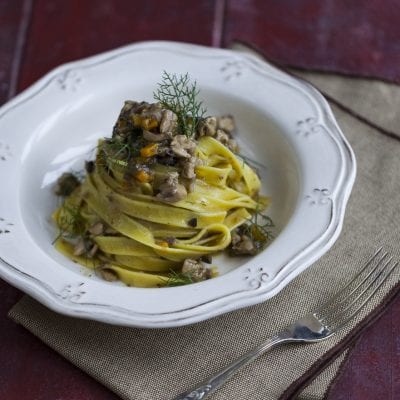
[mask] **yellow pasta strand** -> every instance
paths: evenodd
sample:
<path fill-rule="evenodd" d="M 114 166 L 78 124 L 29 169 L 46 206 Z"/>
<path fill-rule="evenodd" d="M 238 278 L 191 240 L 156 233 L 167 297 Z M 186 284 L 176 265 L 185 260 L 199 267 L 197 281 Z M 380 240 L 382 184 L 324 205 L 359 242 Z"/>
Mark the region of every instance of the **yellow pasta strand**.
<path fill-rule="evenodd" d="M 102 181 L 98 175 L 94 174 L 94 182 L 100 192 L 104 194 L 123 212 L 133 217 L 153 222 L 180 227 L 186 227 L 190 226 L 189 221 L 196 219 L 196 227 L 201 228 L 213 223 L 221 223 L 225 218 L 227 212 L 210 212 L 204 213 L 192 212 L 167 205 L 135 200 L 130 199 L 114 192 Z"/>
<path fill-rule="evenodd" d="M 212 154 L 217 154 L 225 158 L 227 163 L 231 164 L 237 175 L 237 180 L 243 177 L 245 184 L 246 193 L 252 196 L 256 194 L 260 188 L 261 184 L 259 179 L 253 170 L 249 166 L 239 159 L 225 146 L 220 142 L 213 138 L 208 136 L 204 136 L 199 140 L 198 147 L 199 151 L 203 152 L 204 155 L 208 156 Z"/>
<path fill-rule="evenodd" d="M 228 215 L 225 220 L 224 223 L 231 231 L 237 227 L 241 225 L 247 220 L 251 219 L 251 214 L 244 208 L 239 208 Z"/>
<path fill-rule="evenodd" d="M 270 199 L 266 197 L 255 197 L 260 188 L 260 181 L 256 173 L 242 160 L 218 141 L 210 137 L 201 137 L 198 142 L 195 155 L 202 160 L 202 165 L 195 167 L 196 177 L 193 191 L 184 199 L 171 204 L 167 204 L 159 200 L 153 192 L 153 186 L 147 182 L 139 182 L 127 179 L 125 175 L 123 161 L 115 160 L 106 167 L 101 157 L 97 157 L 95 170 L 89 174 L 79 188 L 75 190 L 53 214 L 53 218 L 62 231 L 73 233 L 70 222 L 75 216 L 76 211 L 79 215 L 79 222 L 86 230 L 98 222 L 113 229 L 110 236 L 103 232 L 99 235 L 93 235 L 92 239 L 98 247 L 100 253 L 99 257 L 89 258 L 81 256 L 74 256 L 74 245 L 60 238 L 56 243 L 56 249 L 74 261 L 90 268 L 104 268 L 110 270 L 123 282 L 130 286 L 145 287 L 161 287 L 168 283 L 168 272 L 179 269 L 186 258 L 197 259 L 204 255 L 216 253 L 227 248 L 231 241 L 231 231 L 244 223 L 251 218 L 251 212 L 268 206 Z M 156 165 L 153 172 L 153 179 L 161 183 L 169 173 L 176 171 L 175 167 Z"/>
<path fill-rule="evenodd" d="M 147 257 L 156 256 L 156 254 L 152 248 L 144 245 L 127 237 L 121 236 L 98 236 L 94 238 L 94 239 L 100 250 L 101 250 L 105 253 L 115 255 L 122 255 L 143 257 Z"/>
<path fill-rule="evenodd" d="M 125 266 L 131 269 L 143 271 L 160 272 L 168 272 L 172 269 L 177 268 L 181 264 L 178 262 L 174 262 L 170 260 L 166 260 L 155 256 L 153 257 L 142 257 L 126 255 L 119 255 L 114 258 L 121 266 Z"/>
<path fill-rule="evenodd" d="M 222 168 L 218 168 L 210 166 L 200 166 L 196 168 L 196 176 L 201 179 L 202 177 L 208 184 L 222 187 L 226 187 L 228 177 L 233 168 L 229 165 L 228 167 Z"/>
<path fill-rule="evenodd" d="M 98 259 L 94 258 L 90 258 L 81 256 L 76 256 L 72 253 L 74 253 L 74 249 L 72 245 L 68 242 L 62 239 L 58 239 L 55 244 L 55 248 L 61 253 L 73 261 L 82 265 L 89 268 L 93 269 L 100 265 L 101 263 Z"/>
<path fill-rule="evenodd" d="M 114 272 L 120 280 L 129 286 L 141 287 L 144 288 L 161 287 L 166 285 L 168 281 L 168 277 L 162 275 L 154 274 L 143 272 L 124 269 L 123 267 L 116 265 L 112 264 L 107 268 Z"/>

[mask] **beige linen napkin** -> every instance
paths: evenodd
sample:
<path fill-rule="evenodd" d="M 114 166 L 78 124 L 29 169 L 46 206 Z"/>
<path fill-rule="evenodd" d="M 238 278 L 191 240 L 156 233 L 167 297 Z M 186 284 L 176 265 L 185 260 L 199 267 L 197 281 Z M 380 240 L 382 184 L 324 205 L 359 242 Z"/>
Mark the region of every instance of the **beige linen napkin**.
<path fill-rule="evenodd" d="M 358 175 L 349 203 L 342 234 L 331 250 L 317 262 L 294 280 L 276 296 L 267 302 L 218 317 L 195 325 L 172 329 L 151 330 L 116 327 L 95 322 L 71 318 L 56 314 L 26 296 L 10 312 L 11 318 L 24 326 L 61 354 L 125 399 L 134 400 L 169 400 L 222 367 L 316 306 L 340 289 L 359 269 L 377 247 L 383 244 L 400 260 L 399 234 L 400 230 L 400 218 L 398 198 L 400 191 L 400 141 L 384 135 L 338 107 L 332 106 L 338 121 L 355 151 L 358 163 Z M 381 290 L 370 305 L 366 308 L 341 332 L 329 340 L 309 345 L 287 345 L 274 349 L 237 374 L 231 381 L 212 395 L 209 399 L 265 400 L 288 399 L 318 400 L 326 397 L 330 386 L 346 356 L 346 351 L 370 322 L 379 316 L 383 308 L 398 292 L 400 276 L 397 275 Z M 358 90 L 352 91 L 351 87 L 359 88 L 359 81 L 347 78 L 325 76 L 338 84 L 325 89 L 356 110 L 369 115 L 367 100 L 358 96 Z M 375 83 L 373 87 L 383 99 L 379 103 L 374 96 L 371 104 L 373 119 L 379 113 L 382 118 L 391 102 L 386 97 L 386 83 Z M 306 73 L 307 78 L 325 83 L 321 75 Z M 397 126 L 387 123 L 391 130 Z"/>

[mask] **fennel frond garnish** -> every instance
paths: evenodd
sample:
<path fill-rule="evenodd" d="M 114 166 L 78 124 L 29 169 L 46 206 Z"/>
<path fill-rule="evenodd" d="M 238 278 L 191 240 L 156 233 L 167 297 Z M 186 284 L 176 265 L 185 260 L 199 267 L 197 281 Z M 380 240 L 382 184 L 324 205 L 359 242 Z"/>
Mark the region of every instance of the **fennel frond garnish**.
<path fill-rule="evenodd" d="M 182 75 L 170 74 L 164 70 L 162 77 L 162 82 L 158 84 L 158 88 L 153 94 L 154 99 L 158 101 L 163 107 L 173 112 L 177 115 L 177 120 L 179 133 L 191 138 L 194 134 L 199 122 L 204 116 L 206 112 L 206 109 L 202 107 L 202 101 L 198 100 L 199 91 L 196 82 L 192 83 L 188 74 L 189 73 Z"/>
<path fill-rule="evenodd" d="M 86 230 L 85 220 L 84 219 L 80 212 L 80 207 L 76 206 L 69 206 L 64 203 L 58 213 L 57 220 L 57 225 L 59 226 L 59 230 L 58 234 L 51 244 L 55 244 L 60 238 L 70 238 L 83 237 Z"/>
<path fill-rule="evenodd" d="M 173 270 L 170 270 L 170 272 L 168 275 L 168 280 L 166 284 L 167 287 L 181 286 L 183 285 L 190 284 L 194 282 L 191 277 L 187 274 L 181 272 L 177 272 Z"/>

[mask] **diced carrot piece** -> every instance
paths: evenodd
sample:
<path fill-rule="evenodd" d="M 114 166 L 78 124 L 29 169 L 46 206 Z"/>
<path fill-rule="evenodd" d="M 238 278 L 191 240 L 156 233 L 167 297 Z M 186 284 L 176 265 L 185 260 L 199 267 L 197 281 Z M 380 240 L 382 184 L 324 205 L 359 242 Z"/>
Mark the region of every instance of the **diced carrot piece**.
<path fill-rule="evenodd" d="M 144 147 L 140 150 L 140 155 L 143 157 L 150 157 L 156 154 L 157 153 L 158 145 L 159 144 L 154 143 L 152 144 L 150 144 Z"/>
<path fill-rule="evenodd" d="M 131 118 L 133 123 L 134 123 L 135 126 L 140 127 L 141 127 L 142 123 L 142 119 L 138 114 L 134 114 Z"/>
<path fill-rule="evenodd" d="M 135 178 L 139 181 L 143 183 L 146 183 L 151 181 L 152 177 L 150 174 L 143 170 L 139 170 L 135 175 Z"/>
<path fill-rule="evenodd" d="M 144 129 L 146 130 L 150 130 L 155 128 L 158 126 L 158 122 L 155 118 L 151 117 L 149 118 L 147 118 L 143 119 L 141 124 Z"/>

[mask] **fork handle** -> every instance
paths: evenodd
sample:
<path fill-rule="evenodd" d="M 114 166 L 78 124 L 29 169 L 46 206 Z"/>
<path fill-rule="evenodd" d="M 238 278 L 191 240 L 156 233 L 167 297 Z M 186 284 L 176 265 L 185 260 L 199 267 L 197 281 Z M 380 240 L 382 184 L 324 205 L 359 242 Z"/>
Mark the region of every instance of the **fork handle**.
<path fill-rule="evenodd" d="M 289 340 L 288 336 L 283 333 L 266 340 L 263 344 L 256 347 L 244 355 L 234 361 L 229 365 L 214 375 L 203 381 L 194 388 L 177 396 L 172 400 L 201 400 L 206 398 L 211 393 L 221 386 L 233 375 L 245 366 L 273 347 Z"/>

